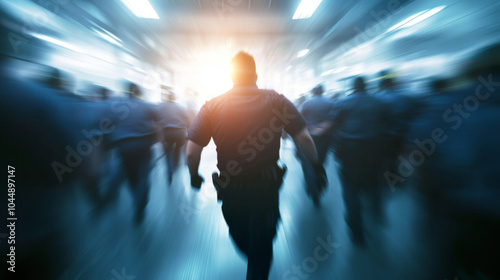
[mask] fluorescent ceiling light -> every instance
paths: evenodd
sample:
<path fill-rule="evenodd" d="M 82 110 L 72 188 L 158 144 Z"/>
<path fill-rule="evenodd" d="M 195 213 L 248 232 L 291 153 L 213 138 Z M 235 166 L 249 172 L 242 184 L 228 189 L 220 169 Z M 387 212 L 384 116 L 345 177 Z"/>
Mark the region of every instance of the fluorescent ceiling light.
<path fill-rule="evenodd" d="M 159 19 L 158 15 L 148 0 L 122 0 L 122 1 L 137 17 L 144 18 Z"/>
<path fill-rule="evenodd" d="M 328 76 L 326 75 L 336 74 L 341 72 L 347 69 L 347 67 L 341 67 L 339 68 L 333 69 L 326 71 L 321 74 L 321 76 Z"/>
<path fill-rule="evenodd" d="M 294 14 L 292 19 L 296 20 L 297 19 L 306 19 L 311 17 L 315 11 L 322 1 L 323 0 L 302 0 Z"/>
<path fill-rule="evenodd" d="M 58 39 L 44 35 L 36 33 L 32 35 L 37 38 L 54 44 L 67 49 L 72 50 L 76 52 L 81 52 L 81 50 L 77 47 L 66 42 L 64 42 Z"/>
<path fill-rule="evenodd" d="M 389 28 L 387 32 L 390 32 L 395 30 L 409 27 L 414 25 L 434 15 L 444 9 L 447 6 L 440 6 L 429 10 L 425 10 L 414 15 Z"/>
<path fill-rule="evenodd" d="M 302 49 L 304 50 L 300 50 L 297 55 L 298 58 L 299 56 L 299 58 L 304 56 L 308 54 L 309 50 L 310 49 Z"/>

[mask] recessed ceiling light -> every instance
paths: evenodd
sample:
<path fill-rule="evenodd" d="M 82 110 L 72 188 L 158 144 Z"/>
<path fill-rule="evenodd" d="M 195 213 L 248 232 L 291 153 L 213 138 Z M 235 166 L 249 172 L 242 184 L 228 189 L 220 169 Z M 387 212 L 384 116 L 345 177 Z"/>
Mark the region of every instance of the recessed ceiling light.
<path fill-rule="evenodd" d="M 294 14 L 292 19 L 296 20 L 297 19 L 306 19 L 311 17 L 314 13 L 322 1 L 323 0 L 302 0 Z"/>
<path fill-rule="evenodd" d="M 159 19 L 158 15 L 148 0 L 122 0 L 123 3 L 138 17 L 142 18 Z"/>

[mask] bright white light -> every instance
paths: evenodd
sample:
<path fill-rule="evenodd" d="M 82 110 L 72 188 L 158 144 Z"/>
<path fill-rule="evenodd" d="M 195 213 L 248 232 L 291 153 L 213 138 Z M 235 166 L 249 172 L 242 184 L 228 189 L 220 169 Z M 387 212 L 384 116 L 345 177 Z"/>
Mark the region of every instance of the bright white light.
<path fill-rule="evenodd" d="M 105 31 L 106 33 L 101 32 L 97 30 L 94 31 L 101 37 L 107 41 L 118 46 L 121 46 L 121 40 L 115 36 L 113 34 L 106 31 Z"/>
<path fill-rule="evenodd" d="M 414 25 L 436 14 L 445 8 L 445 6 L 440 6 L 429 10 L 417 18 L 414 19 L 407 23 L 404 27 L 406 27 Z"/>
<path fill-rule="evenodd" d="M 159 19 L 158 15 L 148 0 L 122 0 L 123 3 L 138 17 L 142 18 Z"/>
<path fill-rule="evenodd" d="M 205 101 L 222 94 L 228 90 L 233 86 L 231 79 L 230 62 L 231 58 L 230 56 L 232 52 L 215 50 L 213 51 L 206 51 L 201 53 L 185 64 L 180 71 L 186 74 L 183 77 L 187 77 L 186 84 L 193 89 L 200 93 L 200 101 Z"/>
<path fill-rule="evenodd" d="M 403 28 L 404 26 L 404 25 L 418 17 L 426 12 L 427 10 L 424 11 L 416 14 L 415 14 L 408 18 L 402 21 L 388 29 L 388 32 L 398 29 Z"/>
<path fill-rule="evenodd" d="M 327 76 L 332 74 L 336 74 L 341 72 L 347 69 L 347 67 L 340 67 L 338 68 L 329 70 L 322 73 L 321 76 Z"/>
<path fill-rule="evenodd" d="M 309 49 L 302 49 L 304 50 L 300 50 L 297 55 L 298 58 L 303 57 L 309 53 Z"/>
<path fill-rule="evenodd" d="M 35 33 L 33 36 L 39 39 L 49 42 L 67 49 L 72 50 L 76 52 L 82 52 L 79 48 L 66 42 L 64 42 L 58 39 L 44 35 Z"/>
<path fill-rule="evenodd" d="M 315 11 L 322 1 L 323 0 L 302 0 L 299 5 L 293 17 L 294 20 L 299 19 L 306 19 L 311 17 Z"/>
<path fill-rule="evenodd" d="M 394 30 L 405 28 L 412 26 L 434 15 L 444 9 L 447 6 L 440 6 L 429 10 L 425 10 L 414 15 L 389 28 L 387 32 L 390 32 Z"/>
<path fill-rule="evenodd" d="M 290 65 L 284 70 L 287 71 L 291 70 L 292 66 Z"/>

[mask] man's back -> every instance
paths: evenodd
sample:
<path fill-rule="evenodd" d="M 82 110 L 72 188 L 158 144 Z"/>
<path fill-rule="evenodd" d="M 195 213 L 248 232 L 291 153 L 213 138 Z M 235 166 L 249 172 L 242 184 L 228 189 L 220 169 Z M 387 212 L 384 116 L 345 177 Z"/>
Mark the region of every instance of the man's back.
<path fill-rule="evenodd" d="M 182 129 L 186 129 L 189 125 L 189 118 L 188 114 L 187 109 L 182 106 L 178 103 L 173 101 L 168 101 L 159 105 L 159 113 L 160 117 L 159 124 L 162 128 Z"/>
<path fill-rule="evenodd" d="M 304 123 L 292 103 L 283 96 L 269 90 L 261 90 L 254 86 L 252 87 L 237 87 L 222 95 L 207 102 L 200 111 L 198 121 L 194 123 L 189 138 L 199 145 L 205 146 L 210 140 L 211 135 L 217 147 L 218 157 L 218 166 L 220 170 L 227 170 L 229 165 L 237 165 L 242 168 L 242 174 L 251 172 L 263 166 L 275 164 L 279 157 L 280 137 L 283 128 L 288 132 L 293 134 L 303 127 Z"/>
<path fill-rule="evenodd" d="M 314 126 L 324 121 L 328 120 L 329 113 L 333 106 L 333 102 L 329 99 L 322 96 L 315 96 L 305 102 L 302 106 L 301 112 L 306 121 L 308 126 Z"/>
<path fill-rule="evenodd" d="M 364 93 L 355 93 L 336 103 L 334 111 L 336 116 L 335 119 L 336 125 L 339 125 L 338 130 L 338 136 L 345 139 L 370 139 L 378 137 L 382 133 L 385 128 L 386 122 L 386 116 L 387 112 L 382 102 L 377 98 Z"/>
<path fill-rule="evenodd" d="M 153 137 L 156 132 L 156 128 L 155 123 L 158 119 L 158 114 L 152 104 L 136 98 L 124 98 L 122 99 L 114 100 L 110 101 L 112 105 L 112 110 L 117 113 L 117 119 L 116 127 L 111 136 L 111 142 L 119 141 L 120 140 L 130 138 Z"/>

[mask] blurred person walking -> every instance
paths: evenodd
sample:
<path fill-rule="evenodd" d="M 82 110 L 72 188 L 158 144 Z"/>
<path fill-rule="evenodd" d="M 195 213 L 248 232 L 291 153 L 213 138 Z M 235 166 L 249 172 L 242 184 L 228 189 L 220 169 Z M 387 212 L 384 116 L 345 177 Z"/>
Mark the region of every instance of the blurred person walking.
<path fill-rule="evenodd" d="M 323 165 L 327 156 L 331 138 L 331 129 L 333 124 L 330 115 L 332 111 L 333 103 L 331 100 L 323 96 L 324 90 L 323 85 L 318 85 L 311 90 L 313 97 L 303 103 L 301 107 L 301 113 L 305 120 L 307 125 L 307 128 L 315 144 L 317 151 L 320 164 Z M 305 156 L 299 150 L 298 154 L 301 161 L 306 183 L 306 189 L 307 193 L 312 199 L 315 205 L 318 206 L 321 193 L 325 190 L 326 184 L 319 184 L 314 179 L 314 170 Z"/>
<path fill-rule="evenodd" d="M 401 84 L 396 83 L 395 78 L 395 74 L 387 71 L 380 71 L 379 84 L 379 91 L 377 95 L 386 106 L 388 110 L 387 128 L 384 134 L 384 139 L 385 147 L 383 147 L 385 159 L 384 167 L 391 172 L 395 172 L 397 165 L 397 160 L 398 156 L 402 155 L 407 134 L 408 128 L 417 108 L 417 103 L 415 99 L 406 93 Z"/>
<path fill-rule="evenodd" d="M 316 171 L 316 176 L 326 179 L 325 173 L 319 161 L 313 141 L 307 130 L 305 122 L 293 104 L 283 96 L 271 90 L 263 90 L 256 87 L 257 76 L 254 58 L 246 53 L 240 52 L 231 60 L 231 77 L 235 86 L 226 93 L 207 102 L 201 109 L 188 133 L 187 161 L 191 177 L 191 185 L 198 190 L 204 180 L 198 172 L 201 153 L 212 137 L 217 147 L 219 174 L 214 173 L 212 177 L 218 192 L 218 197 L 222 202 L 222 211 L 231 236 L 239 249 L 248 258 L 247 279 L 268 279 L 273 253 L 272 245 L 280 215 L 279 208 L 279 191 L 286 168 L 281 168 L 276 164 L 279 158 L 280 138 L 283 129 L 289 134 L 311 162 Z"/>
<path fill-rule="evenodd" d="M 497 263 L 500 258 L 500 205 L 498 201 L 500 194 L 500 108 L 500 43 L 480 50 L 467 61 L 461 75 L 454 80 L 459 81 L 461 85 L 453 85 L 427 99 L 425 109 L 416 121 L 419 125 L 412 128 L 412 134 L 419 144 L 413 148 L 426 155 L 425 160 L 416 169 L 417 177 L 415 182 L 424 210 L 423 224 L 416 226 L 423 229 L 421 233 L 432 273 L 437 279 L 456 275 L 461 279 L 500 279 L 500 270 Z"/>
<path fill-rule="evenodd" d="M 168 86 L 162 86 L 162 97 L 164 102 L 160 105 L 159 110 L 160 118 L 159 125 L 162 130 L 162 143 L 166 158 L 168 182 L 170 186 L 172 181 L 174 172 L 176 171 L 179 165 L 180 156 L 183 148 L 186 142 L 187 130 L 189 126 L 189 116 L 187 111 L 185 108 L 175 101 L 175 94 Z"/>
<path fill-rule="evenodd" d="M 357 77 L 354 81 L 354 93 L 335 103 L 333 111 L 333 121 L 335 125 L 335 154 L 341 166 L 340 174 L 344 201 L 346 209 L 345 219 L 351 231 L 351 238 L 356 245 L 363 246 L 365 242 L 364 229 L 362 218 L 361 194 L 365 193 L 371 201 L 372 211 L 375 217 L 381 222 L 383 221 L 382 192 L 380 181 L 382 172 L 381 166 L 383 153 L 382 136 L 386 128 L 387 119 L 385 106 L 379 99 L 367 93 L 364 77 Z"/>
<path fill-rule="evenodd" d="M 112 107 L 115 111 L 120 113 L 115 128 L 110 136 L 110 146 L 115 149 L 120 165 L 115 167 L 110 177 L 110 182 L 104 199 L 106 203 L 115 198 L 124 179 L 128 179 L 135 205 L 135 214 L 134 219 L 136 224 L 140 224 L 144 217 L 145 209 L 149 199 L 150 179 L 149 177 L 152 166 L 152 154 L 151 147 L 158 141 L 157 130 L 157 123 L 159 119 L 157 108 L 154 105 L 140 99 L 142 93 L 138 85 L 131 83 L 128 86 L 128 98 L 123 98 L 119 100 L 114 100 Z"/>

